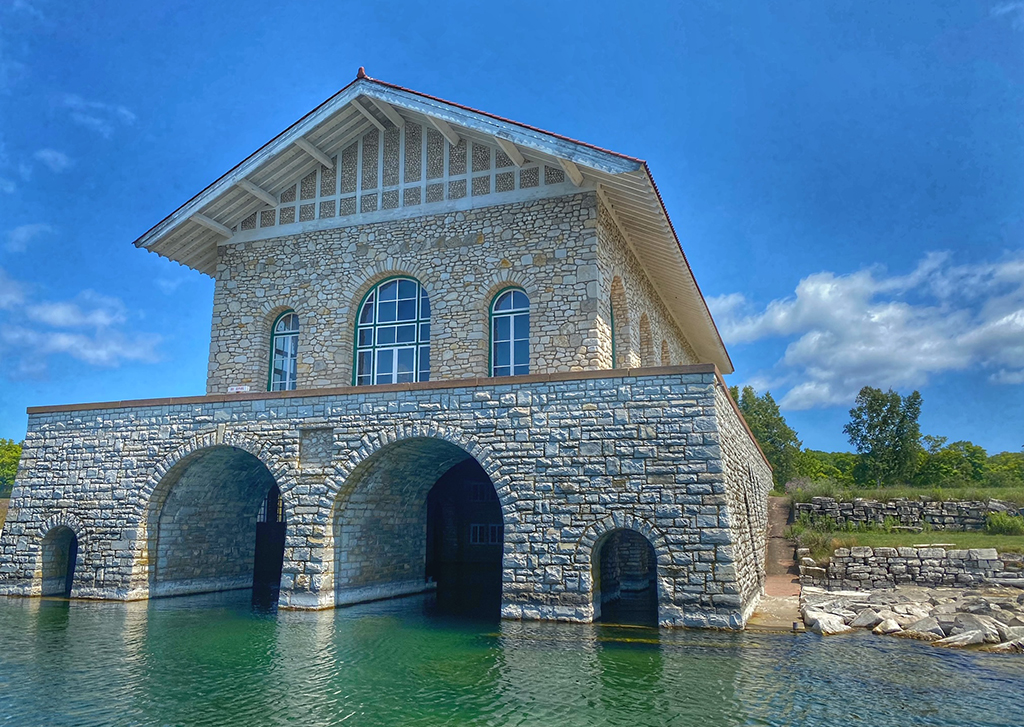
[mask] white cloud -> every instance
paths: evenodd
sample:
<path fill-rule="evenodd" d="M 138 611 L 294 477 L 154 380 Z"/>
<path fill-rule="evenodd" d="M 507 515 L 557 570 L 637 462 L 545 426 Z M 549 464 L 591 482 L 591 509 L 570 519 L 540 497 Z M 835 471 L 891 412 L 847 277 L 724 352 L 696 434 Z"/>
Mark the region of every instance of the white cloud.
<path fill-rule="evenodd" d="M 23 252 L 32 241 L 43 235 L 52 233 L 55 231 L 53 227 L 45 223 L 34 223 L 19 226 L 7 232 L 5 248 L 11 252 Z"/>
<path fill-rule="evenodd" d="M 61 103 L 69 112 L 72 121 L 107 138 L 112 136 L 117 127 L 132 125 L 137 118 L 135 114 L 125 106 L 87 100 L 75 94 L 67 94 L 62 98 Z"/>
<path fill-rule="evenodd" d="M 73 162 L 67 155 L 54 149 L 47 148 L 36 151 L 33 156 L 36 160 L 40 162 L 50 169 L 53 173 L 60 173 L 72 166 Z"/>
<path fill-rule="evenodd" d="M 879 267 L 842 275 L 824 271 L 801 279 L 793 296 L 773 301 L 759 311 L 741 294 L 735 293 L 708 299 L 725 340 L 731 345 L 769 339 L 789 340 L 784 355 L 770 370 L 756 374 L 761 381 L 786 392 L 779 403 L 792 410 L 850 403 L 862 386 L 922 387 L 932 374 L 976 368 L 990 372 L 993 383 L 1014 384 L 1024 382 L 1024 255 L 998 262 L 953 265 L 947 254 L 931 253 L 907 276 L 891 276 Z"/>
<path fill-rule="evenodd" d="M 157 350 L 161 338 L 155 334 L 137 333 L 126 330 L 129 317 L 122 301 L 86 290 L 70 301 L 47 301 L 31 300 L 23 286 L 0 269 L 0 310 L 6 313 L 0 315 L 0 357 L 5 361 L 5 372 L 11 377 L 37 376 L 46 372 L 51 356 L 67 356 L 94 366 L 115 367 L 125 362 L 154 362 L 160 359 Z"/>

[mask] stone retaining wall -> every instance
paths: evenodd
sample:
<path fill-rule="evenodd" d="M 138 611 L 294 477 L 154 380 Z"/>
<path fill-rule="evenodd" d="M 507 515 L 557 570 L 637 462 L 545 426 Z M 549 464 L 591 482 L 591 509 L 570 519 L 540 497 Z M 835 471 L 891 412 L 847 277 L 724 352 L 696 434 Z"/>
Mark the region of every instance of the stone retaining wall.
<path fill-rule="evenodd" d="M 805 514 L 815 518 L 829 518 L 841 525 L 852 525 L 881 524 L 888 518 L 899 522 L 900 526 L 921 527 L 926 523 L 933 529 L 944 530 L 979 530 L 985 526 L 987 513 L 1014 511 L 1013 505 L 996 500 L 983 501 L 930 501 L 899 499 L 888 502 L 882 502 L 859 498 L 849 502 L 842 502 L 830 497 L 814 497 L 810 502 L 794 503 L 795 517 Z"/>
<path fill-rule="evenodd" d="M 1018 580 L 1024 585 L 1024 556 L 1010 553 L 999 554 L 994 548 L 959 550 L 947 550 L 941 547 L 919 548 L 910 547 L 892 548 L 853 547 L 836 549 L 826 569 L 819 567 L 811 558 L 801 558 L 800 573 L 801 585 L 818 587 L 830 590 L 864 590 L 893 588 L 900 585 L 967 587 L 988 583 L 1004 583 Z"/>

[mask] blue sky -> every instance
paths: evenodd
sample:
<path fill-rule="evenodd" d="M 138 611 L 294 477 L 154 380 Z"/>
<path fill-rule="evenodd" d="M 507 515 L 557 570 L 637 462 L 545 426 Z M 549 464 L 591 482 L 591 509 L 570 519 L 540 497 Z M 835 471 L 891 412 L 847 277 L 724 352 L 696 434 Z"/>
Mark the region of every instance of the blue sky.
<path fill-rule="evenodd" d="M 0 438 L 25 435 L 25 406 L 204 393 L 213 285 L 208 278 L 130 246 L 133 239 L 354 77 L 360 64 L 372 76 L 648 159 L 700 284 L 719 322 L 737 370 L 729 382 L 771 389 L 808 447 L 846 449 L 841 430 L 856 391 L 864 385 L 922 390 L 924 432 L 977 442 L 992 451 L 1020 449 L 1024 437 L 1024 2 L 820 2 L 518 3 L 178 2 L 148 3 L 0 0 Z"/>

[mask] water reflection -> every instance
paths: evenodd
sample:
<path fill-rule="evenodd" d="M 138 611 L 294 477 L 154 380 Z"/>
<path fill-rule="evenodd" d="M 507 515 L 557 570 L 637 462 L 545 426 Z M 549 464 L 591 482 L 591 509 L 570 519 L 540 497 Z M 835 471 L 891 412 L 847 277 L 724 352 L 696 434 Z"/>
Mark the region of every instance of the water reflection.
<path fill-rule="evenodd" d="M 629 725 L 846 725 L 1016 725 L 1024 698 L 1024 658 L 945 651 L 920 643 L 862 635 L 824 640 L 812 635 L 767 635 L 517 622 L 483 623 L 438 616 L 430 597 L 416 597 L 323 612 L 269 612 L 253 608 L 249 593 L 240 592 L 125 604 L 0 598 L 0 718 L 21 725 L 339 725 Z"/>

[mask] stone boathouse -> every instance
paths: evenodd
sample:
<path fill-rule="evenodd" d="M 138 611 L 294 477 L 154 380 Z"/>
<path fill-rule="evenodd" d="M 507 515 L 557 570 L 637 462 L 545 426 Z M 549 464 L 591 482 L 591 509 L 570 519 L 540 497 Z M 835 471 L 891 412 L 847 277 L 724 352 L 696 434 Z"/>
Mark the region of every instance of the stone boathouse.
<path fill-rule="evenodd" d="M 283 608 L 319 609 L 436 589 L 438 602 L 481 598 L 506 618 L 592 621 L 607 615 L 621 599 L 645 592 L 661 625 L 742 628 L 763 590 L 769 468 L 719 376 L 733 369 L 645 162 L 370 78 L 361 70 L 356 79 L 163 220 L 134 244 L 215 279 L 206 396 L 31 408 L 22 459 L 0 545 L 0 594 L 127 600 L 267 586 Z"/>

